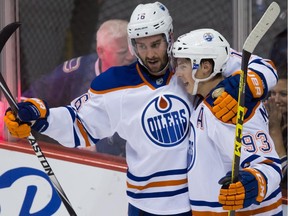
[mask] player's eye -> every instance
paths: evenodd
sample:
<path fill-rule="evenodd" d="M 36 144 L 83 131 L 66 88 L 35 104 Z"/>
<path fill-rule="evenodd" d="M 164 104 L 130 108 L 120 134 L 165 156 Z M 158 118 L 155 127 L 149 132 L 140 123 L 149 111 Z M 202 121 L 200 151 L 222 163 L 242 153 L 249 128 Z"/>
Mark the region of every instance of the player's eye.
<path fill-rule="evenodd" d="M 137 49 L 143 50 L 147 49 L 147 46 L 144 44 L 137 44 Z"/>
<path fill-rule="evenodd" d="M 158 41 L 154 43 L 152 43 L 151 47 L 154 48 L 158 48 L 160 46 L 161 42 L 162 41 Z"/>
<path fill-rule="evenodd" d="M 283 91 L 284 92 L 280 92 L 280 95 L 283 97 L 287 97 L 287 92 Z"/>

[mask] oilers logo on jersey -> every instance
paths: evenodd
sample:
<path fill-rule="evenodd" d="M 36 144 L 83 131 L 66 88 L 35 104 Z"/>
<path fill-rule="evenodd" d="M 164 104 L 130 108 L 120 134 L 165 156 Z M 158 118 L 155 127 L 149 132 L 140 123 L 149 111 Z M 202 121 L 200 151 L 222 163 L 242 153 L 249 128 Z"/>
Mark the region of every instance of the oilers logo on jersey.
<path fill-rule="evenodd" d="M 182 99 L 174 95 L 167 95 L 162 95 L 155 98 L 146 106 L 143 112 L 142 118 L 142 126 L 145 133 L 150 140 L 154 143 L 160 146 L 165 147 L 169 147 L 177 145 L 181 143 L 185 138 L 188 134 L 189 130 L 189 121 L 190 111 L 188 106 L 186 102 Z"/>

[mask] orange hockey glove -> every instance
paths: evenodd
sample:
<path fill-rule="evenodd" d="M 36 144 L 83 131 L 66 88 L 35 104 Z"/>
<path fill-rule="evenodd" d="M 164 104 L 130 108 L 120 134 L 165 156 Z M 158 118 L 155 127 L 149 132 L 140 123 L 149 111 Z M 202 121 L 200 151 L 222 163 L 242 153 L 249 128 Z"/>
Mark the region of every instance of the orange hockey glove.
<path fill-rule="evenodd" d="M 219 203 L 223 205 L 223 210 L 236 210 L 247 207 L 253 204 L 260 204 L 264 199 L 266 194 L 267 186 L 267 181 L 265 176 L 259 171 L 255 169 L 251 168 L 246 168 L 240 171 L 238 176 L 239 180 L 235 183 L 231 183 L 231 172 L 228 172 L 226 176 L 219 180 L 219 184 L 223 185 L 220 191 L 219 199 Z"/>
<path fill-rule="evenodd" d="M 4 120 L 5 124 L 9 131 L 12 136 L 19 138 L 23 138 L 28 137 L 31 131 L 31 127 L 28 124 L 24 123 L 21 124 L 18 120 L 17 122 L 16 116 L 11 112 L 13 111 L 9 110 L 5 113 Z"/>
<path fill-rule="evenodd" d="M 8 108 L 4 117 L 4 121 L 8 129 L 12 136 L 20 138 L 23 138 L 29 136 L 31 129 L 41 132 L 43 132 L 48 126 L 47 117 L 49 114 L 49 110 L 47 104 L 43 101 L 39 99 L 34 98 L 30 98 L 22 102 L 17 104 L 19 109 L 18 110 L 17 117 L 11 110 L 11 108 Z"/>
<path fill-rule="evenodd" d="M 241 71 L 237 71 L 231 76 L 223 80 L 215 89 L 212 94 L 212 97 L 217 99 L 214 102 L 214 106 L 212 110 L 216 117 L 224 122 L 228 122 L 230 121 L 236 125 L 236 119 L 238 104 L 237 99 L 238 101 L 238 92 L 240 76 Z M 247 76 L 247 83 L 245 91 L 245 105 L 252 101 L 259 101 L 263 98 L 264 92 L 264 85 L 260 76 L 252 71 L 248 71 Z M 247 110 L 245 107 L 245 114 Z"/>

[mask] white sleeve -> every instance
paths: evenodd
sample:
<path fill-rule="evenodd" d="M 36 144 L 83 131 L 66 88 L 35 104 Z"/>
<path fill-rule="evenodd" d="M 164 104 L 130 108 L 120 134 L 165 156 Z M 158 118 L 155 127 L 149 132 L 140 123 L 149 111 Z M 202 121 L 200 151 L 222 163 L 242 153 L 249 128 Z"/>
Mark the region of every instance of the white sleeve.
<path fill-rule="evenodd" d="M 49 126 L 43 133 L 44 134 L 56 140 L 61 144 L 67 147 L 71 148 L 76 147 L 74 139 L 73 115 L 74 114 L 70 113 L 74 111 L 67 109 L 67 107 L 60 107 L 56 108 L 52 108 L 50 109 L 50 113 L 47 119 Z"/>
<path fill-rule="evenodd" d="M 266 87 L 268 88 L 268 92 L 269 91 L 274 88 L 278 81 L 278 77 L 276 69 L 273 66 L 271 61 L 267 59 L 263 59 L 258 56 L 254 55 L 253 55 L 250 60 L 249 62 L 248 69 L 254 71 L 255 73 L 256 71 L 258 75 L 260 73 L 265 77 Z"/>
<path fill-rule="evenodd" d="M 61 144 L 67 147 L 82 147 L 89 146 L 94 144 L 100 139 L 111 136 L 115 132 L 115 128 L 112 128 L 111 123 L 111 118 L 106 111 L 110 109 L 108 109 L 105 102 L 106 98 L 102 95 L 98 95 L 88 92 L 71 102 L 71 106 L 62 107 L 54 108 L 50 109 L 50 113 L 48 119 L 49 127 L 42 133 L 47 135 L 56 140 Z M 115 109 L 119 109 L 119 107 L 115 105 Z M 114 122 L 118 122 L 118 119 L 114 119 Z"/>
<path fill-rule="evenodd" d="M 277 84 L 278 78 L 277 72 L 275 68 L 273 66 L 270 60 L 266 59 L 264 59 L 256 55 L 252 55 L 249 61 L 248 68 L 248 69 L 253 71 L 260 75 L 262 79 L 265 79 L 265 83 L 269 91 Z M 232 49 L 231 48 L 231 53 L 229 58 L 227 62 L 226 69 L 223 76 L 227 77 L 231 75 L 235 72 L 241 70 L 242 53 L 236 51 Z"/>

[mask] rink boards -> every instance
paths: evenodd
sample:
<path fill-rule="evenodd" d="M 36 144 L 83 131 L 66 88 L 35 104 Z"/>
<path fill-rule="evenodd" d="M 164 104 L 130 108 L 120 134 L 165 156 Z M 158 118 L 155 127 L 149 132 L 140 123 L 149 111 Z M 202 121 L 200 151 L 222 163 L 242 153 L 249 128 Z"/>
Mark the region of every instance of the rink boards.
<path fill-rule="evenodd" d="M 67 148 L 53 144 L 40 143 L 39 145 L 55 175 L 72 205 L 78 216 L 105 215 L 116 215 L 123 216 L 127 215 L 126 184 L 126 164 L 125 159 L 87 151 Z M 17 215 L 21 216 L 34 214 L 38 214 L 42 216 L 48 215 L 61 216 L 69 215 L 65 207 L 62 203 L 60 199 L 52 189 L 52 185 L 44 170 L 29 143 L 24 140 L 16 143 L 0 141 L 0 215 L 6 216 Z M 284 216 L 287 212 L 287 191 L 283 197 Z"/>
<path fill-rule="evenodd" d="M 103 215 L 127 215 L 126 184 L 126 164 L 124 159 L 99 154 L 76 149 L 71 149 L 56 145 L 39 143 L 40 146 L 49 164 L 78 216 Z M 0 215 L 6 216 L 19 215 L 28 215 L 37 214 L 42 216 L 49 215 L 62 216 L 69 215 L 65 207 L 58 196 L 55 196 L 55 191 L 53 191 L 49 179 L 30 145 L 24 141 L 21 143 L 14 143 L 0 142 Z"/>

